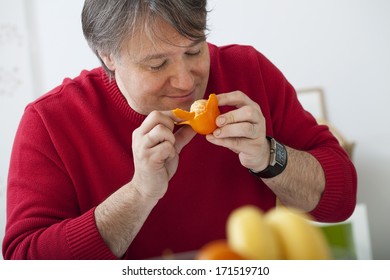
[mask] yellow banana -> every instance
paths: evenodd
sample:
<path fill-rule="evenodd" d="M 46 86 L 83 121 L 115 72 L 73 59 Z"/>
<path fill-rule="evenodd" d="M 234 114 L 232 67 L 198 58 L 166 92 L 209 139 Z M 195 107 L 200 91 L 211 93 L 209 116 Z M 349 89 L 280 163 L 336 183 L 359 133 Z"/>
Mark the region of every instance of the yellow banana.
<path fill-rule="evenodd" d="M 265 224 L 271 228 L 278 239 L 281 249 L 281 255 L 282 259 L 307 260 L 313 259 L 317 260 L 330 259 L 330 251 L 326 240 L 321 230 L 310 223 L 308 215 L 282 207 L 277 207 L 267 212 L 265 216 Z"/>
<path fill-rule="evenodd" d="M 236 209 L 229 215 L 227 222 L 227 240 L 230 248 L 242 256 L 247 259 L 265 259 L 269 260 L 274 259 L 278 259 L 281 257 L 278 242 L 270 227 L 265 222 L 263 213 L 259 208 L 249 205 L 247 206 L 243 206 Z"/>

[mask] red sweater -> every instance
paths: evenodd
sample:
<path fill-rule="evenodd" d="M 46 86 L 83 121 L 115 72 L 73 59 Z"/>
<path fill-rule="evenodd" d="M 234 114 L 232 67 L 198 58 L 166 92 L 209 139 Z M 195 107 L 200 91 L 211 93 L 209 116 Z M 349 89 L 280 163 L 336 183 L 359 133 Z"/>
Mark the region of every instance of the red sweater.
<path fill-rule="evenodd" d="M 95 225 L 94 208 L 116 190 L 131 180 L 134 169 L 131 146 L 132 132 L 146 118 L 131 109 L 115 83 L 110 81 L 102 69 L 98 68 L 91 71 L 83 71 L 78 78 L 64 80 L 63 84 L 27 106 L 16 136 L 10 164 L 7 195 L 7 222 L 3 253 L 5 259 L 111 259 L 115 258 L 102 239 Z M 227 217 L 234 208 L 246 204 L 255 204 L 265 210 L 275 206 L 275 194 L 261 181 L 255 178 L 240 163 L 236 154 L 227 149 L 210 144 L 203 135 L 197 135 L 181 152 L 178 170 L 170 182 L 167 193 L 155 207 L 126 253 L 125 258 L 130 259 L 148 258 L 160 255 L 166 250 L 177 252 L 194 250 L 211 240 L 225 237 L 225 226 Z M 267 133 L 288 146 L 308 151 L 318 159 L 324 169 L 326 178 L 326 189 L 318 206 L 311 214 L 320 221 L 336 222 L 345 219 L 353 212 L 356 201 L 357 177 L 353 165 L 326 126 L 318 126 L 310 115 L 304 111 L 298 101 L 294 90 L 279 70 L 252 47 L 236 46 L 217 47 L 210 44 L 211 68 L 207 93 L 218 93 L 241 90 L 260 105 L 266 119 Z M 220 108 L 224 112 L 230 108 Z"/>

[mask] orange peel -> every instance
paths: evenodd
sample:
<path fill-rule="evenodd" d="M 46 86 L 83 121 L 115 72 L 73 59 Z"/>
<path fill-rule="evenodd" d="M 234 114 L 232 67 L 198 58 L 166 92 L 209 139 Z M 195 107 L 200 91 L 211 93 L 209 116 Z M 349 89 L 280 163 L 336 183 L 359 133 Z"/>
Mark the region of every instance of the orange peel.
<path fill-rule="evenodd" d="M 191 105 L 190 112 L 179 108 L 172 110 L 173 115 L 185 121 L 177 123 L 180 125 L 190 125 L 194 131 L 200 134 L 205 135 L 212 133 L 217 127 L 216 124 L 216 118 L 220 115 L 220 111 L 218 105 L 218 100 L 216 94 L 210 94 L 208 100 L 203 99 L 197 100 Z"/>

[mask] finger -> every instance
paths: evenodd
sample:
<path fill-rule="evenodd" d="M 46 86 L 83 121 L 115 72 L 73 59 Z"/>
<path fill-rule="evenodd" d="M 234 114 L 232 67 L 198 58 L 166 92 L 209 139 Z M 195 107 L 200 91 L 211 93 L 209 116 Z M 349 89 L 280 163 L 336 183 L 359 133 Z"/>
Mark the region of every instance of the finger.
<path fill-rule="evenodd" d="M 210 142 L 218 146 L 224 147 L 229 149 L 235 152 L 235 153 L 239 153 L 242 152 L 243 146 L 245 149 L 245 141 L 244 143 L 245 138 L 236 137 L 234 138 L 216 138 L 211 134 L 206 136 L 206 139 Z"/>
<path fill-rule="evenodd" d="M 152 111 L 146 118 L 142 124 L 139 128 L 141 134 L 145 135 L 151 131 L 156 125 L 160 124 L 166 127 L 170 130 L 173 131 L 174 125 L 174 123 L 172 119 L 163 112 L 159 111 Z"/>
<path fill-rule="evenodd" d="M 263 118 L 259 107 L 256 103 L 256 105 L 248 106 L 241 107 L 235 110 L 230 111 L 217 117 L 216 122 L 217 126 L 221 127 L 230 124 L 234 123 L 249 122 L 253 124 L 259 123 Z"/>
<path fill-rule="evenodd" d="M 238 108 L 243 107 L 241 106 L 249 105 L 254 103 L 249 97 L 242 92 L 240 91 L 234 91 L 232 92 L 219 94 L 217 95 L 218 101 L 218 106 L 234 106 Z"/>
<path fill-rule="evenodd" d="M 211 134 L 206 136 L 206 139 L 211 143 L 215 145 L 227 148 L 238 154 L 242 153 L 247 155 L 252 154 L 258 154 L 258 152 L 261 148 L 261 143 L 259 139 L 250 139 L 242 137 L 226 138 L 216 138 L 212 135 Z"/>
<path fill-rule="evenodd" d="M 220 128 L 217 128 L 213 133 L 213 135 L 217 138 L 231 138 L 240 137 L 250 139 L 255 139 L 259 137 L 260 137 L 260 126 L 252 123 L 250 122 L 243 122 L 241 123 L 235 123 L 224 126 Z"/>
<path fill-rule="evenodd" d="M 183 147 L 187 145 L 193 138 L 196 134 L 196 133 L 191 127 L 187 126 L 182 126 L 175 134 L 175 136 L 176 140 L 174 145 L 177 152 L 178 153 L 180 153 Z"/>
<path fill-rule="evenodd" d="M 163 166 L 166 160 L 173 158 L 178 155 L 172 143 L 168 141 L 164 141 L 155 146 L 151 148 L 150 158 L 150 162 L 152 163 L 156 163 L 158 168 L 159 167 Z"/>
<path fill-rule="evenodd" d="M 162 111 L 160 112 L 169 118 L 175 123 L 177 123 L 183 121 L 183 119 L 177 117 L 173 114 L 172 110 L 168 111 Z"/>
<path fill-rule="evenodd" d="M 169 129 L 165 126 L 161 124 L 158 124 L 154 127 L 145 135 L 146 139 L 145 146 L 146 148 L 150 148 L 155 146 L 163 142 L 167 141 L 172 144 L 173 146 L 175 142 L 175 138 L 171 130 Z"/>

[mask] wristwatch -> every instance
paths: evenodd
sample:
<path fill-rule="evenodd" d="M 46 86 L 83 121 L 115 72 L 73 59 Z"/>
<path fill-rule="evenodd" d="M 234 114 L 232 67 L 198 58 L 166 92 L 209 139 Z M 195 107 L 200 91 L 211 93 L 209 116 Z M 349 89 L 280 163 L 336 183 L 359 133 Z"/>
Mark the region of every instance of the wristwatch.
<path fill-rule="evenodd" d="M 259 172 L 255 172 L 249 168 L 249 172 L 258 178 L 271 178 L 276 176 L 283 172 L 283 171 L 287 165 L 287 151 L 284 145 L 278 142 L 273 138 L 268 136 L 265 137 L 270 141 L 270 162 L 268 166 L 263 170 Z"/>

